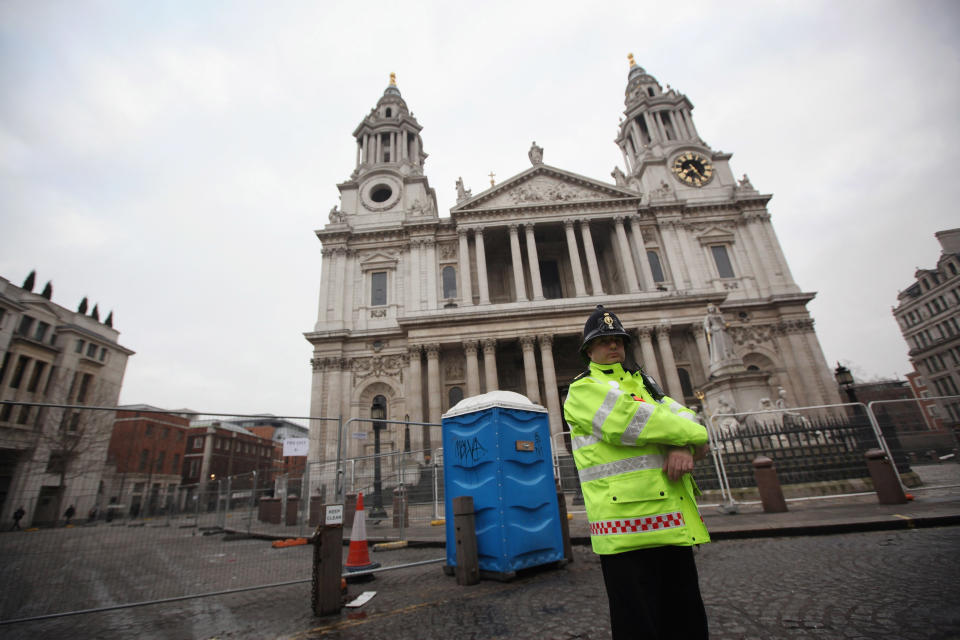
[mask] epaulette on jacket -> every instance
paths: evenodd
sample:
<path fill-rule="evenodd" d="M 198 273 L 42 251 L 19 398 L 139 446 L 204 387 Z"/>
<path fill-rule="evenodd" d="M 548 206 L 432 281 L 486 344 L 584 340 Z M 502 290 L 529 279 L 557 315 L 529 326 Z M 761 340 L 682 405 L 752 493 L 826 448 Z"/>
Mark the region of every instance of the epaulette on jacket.
<path fill-rule="evenodd" d="M 590 375 L 590 371 L 588 368 L 586 371 L 582 372 L 576 376 L 573 380 L 573 382 L 575 382 L 585 377 Z"/>

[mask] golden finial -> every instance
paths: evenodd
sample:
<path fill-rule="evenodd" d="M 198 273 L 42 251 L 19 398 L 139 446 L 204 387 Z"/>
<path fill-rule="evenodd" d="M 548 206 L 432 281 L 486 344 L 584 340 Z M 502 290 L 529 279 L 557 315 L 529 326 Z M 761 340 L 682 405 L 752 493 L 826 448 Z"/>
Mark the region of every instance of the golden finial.
<path fill-rule="evenodd" d="M 635 61 L 634 56 L 632 53 L 628 53 L 627 59 L 628 58 L 630 64 L 630 68 L 632 68 L 636 66 L 636 62 Z"/>
<path fill-rule="evenodd" d="M 390 76 L 390 80 L 389 85 L 392 86 L 396 86 L 396 73 L 391 71 Z"/>
<path fill-rule="evenodd" d="M 492 171 L 491 172 L 489 175 L 490 179 L 490 184 L 492 188 L 495 184 L 494 179 L 496 174 Z"/>

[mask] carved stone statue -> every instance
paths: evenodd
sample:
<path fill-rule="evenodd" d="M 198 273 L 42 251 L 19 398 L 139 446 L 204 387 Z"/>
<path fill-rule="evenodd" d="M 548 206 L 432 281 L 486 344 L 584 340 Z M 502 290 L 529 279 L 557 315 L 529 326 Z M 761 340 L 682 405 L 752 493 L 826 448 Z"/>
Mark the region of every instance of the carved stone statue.
<path fill-rule="evenodd" d="M 732 341 L 727 331 L 727 326 L 721 313 L 715 305 L 711 304 L 707 308 L 707 313 L 703 324 L 707 338 L 709 350 L 711 369 L 716 365 L 736 358 Z"/>
<path fill-rule="evenodd" d="M 615 184 L 620 187 L 627 187 L 627 179 L 625 174 L 619 167 L 615 167 L 611 174 L 615 181 Z"/>
<path fill-rule="evenodd" d="M 329 221 L 334 224 L 343 222 L 343 214 L 338 208 L 335 204 L 329 212 Z"/>
<path fill-rule="evenodd" d="M 542 164 L 543 148 L 538 146 L 534 140 L 530 149 L 528 152 L 528 156 L 531 162 L 534 166 Z"/>
<path fill-rule="evenodd" d="M 472 193 L 470 189 L 466 189 L 463 182 L 462 177 L 458 177 L 456 182 L 457 194 L 457 203 L 472 197 Z"/>
<path fill-rule="evenodd" d="M 749 179 L 747 174 L 743 174 L 742 178 L 739 182 L 739 187 L 745 189 L 754 189 L 754 188 Z"/>

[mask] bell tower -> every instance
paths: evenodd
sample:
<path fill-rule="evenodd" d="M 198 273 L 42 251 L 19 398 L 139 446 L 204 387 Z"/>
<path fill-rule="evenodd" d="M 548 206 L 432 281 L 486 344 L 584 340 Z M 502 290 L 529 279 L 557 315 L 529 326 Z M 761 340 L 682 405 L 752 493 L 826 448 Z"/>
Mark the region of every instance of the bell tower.
<path fill-rule="evenodd" d="M 357 142 L 355 168 L 347 181 L 337 185 L 341 195 L 341 210 L 331 210 L 331 223 L 349 225 L 352 229 L 397 225 L 411 218 L 438 217 L 435 193 L 423 173 L 424 162 L 429 155 L 424 151 L 420 132 L 422 128 L 408 108 L 396 83 L 396 74 L 391 73 L 389 83 L 382 96 L 352 134 Z"/>
<path fill-rule="evenodd" d="M 623 154 L 629 180 L 643 192 L 661 196 L 675 194 L 680 199 L 699 199 L 705 197 L 717 197 L 719 189 L 726 187 L 728 191 L 736 185 L 728 163 L 730 155 L 713 151 L 700 137 L 695 127 L 691 113 L 693 106 L 687 97 L 668 87 L 665 92 L 657 80 L 635 62 L 633 54 L 628 54 L 630 65 L 625 96 L 625 110 L 616 141 Z"/>

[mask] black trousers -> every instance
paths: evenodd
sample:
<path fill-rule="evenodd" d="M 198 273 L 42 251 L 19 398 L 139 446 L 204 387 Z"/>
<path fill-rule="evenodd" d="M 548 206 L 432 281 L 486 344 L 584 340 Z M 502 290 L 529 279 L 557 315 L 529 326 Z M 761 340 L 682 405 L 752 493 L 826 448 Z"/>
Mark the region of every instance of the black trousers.
<path fill-rule="evenodd" d="M 601 556 L 601 566 L 608 596 L 613 640 L 704 640 L 708 638 L 708 624 L 699 585 L 692 547 L 666 546 Z"/>

